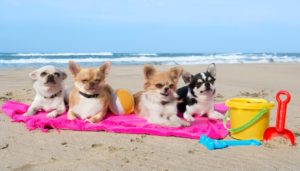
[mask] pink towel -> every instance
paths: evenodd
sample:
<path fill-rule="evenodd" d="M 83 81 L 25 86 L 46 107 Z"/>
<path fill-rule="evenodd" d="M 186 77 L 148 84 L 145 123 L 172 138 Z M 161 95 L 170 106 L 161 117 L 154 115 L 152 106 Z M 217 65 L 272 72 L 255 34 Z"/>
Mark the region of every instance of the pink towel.
<path fill-rule="evenodd" d="M 56 118 L 47 118 L 45 112 L 40 112 L 33 116 L 25 117 L 21 115 L 28 110 L 28 105 L 21 103 L 13 101 L 6 101 L 2 106 L 2 111 L 7 115 L 15 122 L 24 122 L 26 126 L 29 130 L 39 129 L 44 132 L 46 132 L 50 129 L 53 128 L 58 130 L 63 129 L 67 130 L 86 131 L 102 131 L 122 133 L 135 134 L 146 134 L 162 136 L 172 136 L 195 139 L 199 139 L 200 136 L 204 134 L 211 138 L 217 139 L 221 139 L 225 137 L 229 132 L 223 127 L 222 121 L 210 120 L 205 117 L 197 117 L 195 121 L 188 127 L 184 127 L 176 128 L 166 127 L 150 124 L 144 119 L 134 114 L 128 115 L 109 115 L 102 121 L 98 123 L 92 124 L 79 119 L 71 121 L 67 119 L 66 113 L 63 114 Z M 223 114 L 227 111 L 227 107 L 222 103 L 218 104 L 215 104 L 215 109 Z"/>

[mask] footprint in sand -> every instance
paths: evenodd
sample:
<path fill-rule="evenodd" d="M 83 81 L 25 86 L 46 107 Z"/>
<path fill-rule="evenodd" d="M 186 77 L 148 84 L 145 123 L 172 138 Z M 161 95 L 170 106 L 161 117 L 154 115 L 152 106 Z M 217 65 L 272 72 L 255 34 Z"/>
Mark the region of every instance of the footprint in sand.
<path fill-rule="evenodd" d="M 29 170 L 27 171 L 34 170 L 41 170 L 38 168 L 42 168 L 43 166 L 50 165 L 57 161 L 54 157 L 51 157 L 49 160 L 41 162 L 35 163 L 29 163 L 22 165 L 19 167 L 12 169 L 14 171 L 25 171 Z"/>
<path fill-rule="evenodd" d="M 265 91 L 267 90 L 260 90 L 262 91 L 255 92 L 241 91 L 240 92 L 238 96 L 253 97 L 258 97 L 263 98 L 267 96 L 269 94 Z"/>
<path fill-rule="evenodd" d="M 1 150 L 3 150 L 9 147 L 9 144 L 4 144 L 4 145 L 0 147 Z"/>
<path fill-rule="evenodd" d="M 112 146 L 108 146 L 108 150 L 110 153 L 115 152 L 122 150 L 124 149 L 122 148 Z"/>
<path fill-rule="evenodd" d="M 94 148 L 102 147 L 104 145 L 102 144 L 92 144 L 91 147 Z"/>

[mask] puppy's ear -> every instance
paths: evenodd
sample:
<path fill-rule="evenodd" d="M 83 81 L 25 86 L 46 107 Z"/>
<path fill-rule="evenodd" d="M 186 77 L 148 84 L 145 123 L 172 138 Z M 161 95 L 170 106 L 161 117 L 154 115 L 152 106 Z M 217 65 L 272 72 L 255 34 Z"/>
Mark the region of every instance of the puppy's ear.
<path fill-rule="evenodd" d="M 189 84 L 191 81 L 193 77 L 193 75 L 192 74 L 188 72 L 184 72 L 182 75 L 182 78 L 185 84 Z"/>
<path fill-rule="evenodd" d="M 144 75 L 145 79 L 149 79 L 153 76 L 156 71 L 156 69 L 151 65 L 144 65 Z"/>
<path fill-rule="evenodd" d="M 181 67 L 172 67 L 171 69 L 170 67 L 169 73 L 171 78 L 173 82 L 178 82 L 179 78 L 182 74 L 183 72 L 183 68 Z"/>
<path fill-rule="evenodd" d="M 79 73 L 81 69 L 79 65 L 73 61 L 69 61 L 69 69 L 72 75 L 75 76 Z"/>
<path fill-rule="evenodd" d="M 212 63 L 208 66 L 207 71 L 209 73 L 214 77 L 216 77 L 216 67 L 215 63 Z"/>
<path fill-rule="evenodd" d="M 111 66 L 111 62 L 110 61 L 106 61 L 100 66 L 99 70 L 102 74 L 106 75 L 110 72 Z"/>
<path fill-rule="evenodd" d="M 36 70 L 31 72 L 30 71 L 29 76 L 30 78 L 35 81 L 36 79 L 37 81 L 38 75 L 38 71 Z"/>
<path fill-rule="evenodd" d="M 67 77 L 67 74 L 65 72 L 61 71 L 62 78 L 64 81 Z"/>

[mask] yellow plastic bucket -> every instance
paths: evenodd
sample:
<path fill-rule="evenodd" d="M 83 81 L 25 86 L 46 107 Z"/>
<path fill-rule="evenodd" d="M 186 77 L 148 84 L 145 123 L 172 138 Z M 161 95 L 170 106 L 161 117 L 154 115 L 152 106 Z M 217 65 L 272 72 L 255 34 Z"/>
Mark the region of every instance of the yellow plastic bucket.
<path fill-rule="evenodd" d="M 274 103 L 263 99 L 245 98 L 232 98 L 226 101 L 226 105 L 229 109 L 225 116 L 224 121 L 224 126 L 226 126 L 227 118 L 230 117 L 230 127 L 229 131 L 232 138 L 243 140 L 252 139 L 263 140 L 263 135 L 269 124 L 270 110 L 274 107 Z"/>

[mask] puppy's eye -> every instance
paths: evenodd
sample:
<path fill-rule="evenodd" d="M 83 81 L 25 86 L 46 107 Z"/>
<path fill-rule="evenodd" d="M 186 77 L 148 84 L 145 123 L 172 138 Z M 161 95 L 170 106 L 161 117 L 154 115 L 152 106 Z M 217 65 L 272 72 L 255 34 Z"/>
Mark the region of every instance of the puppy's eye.
<path fill-rule="evenodd" d="M 175 86 L 174 84 L 170 84 L 169 86 L 172 90 Z"/>
<path fill-rule="evenodd" d="M 87 83 L 89 81 L 85 79 L 86 80 L 82 80 L 82 83 Z"/>
<path fill-rule="evenodd" d="M 47 73 L 45 72 L 43 72 L 39 75 L 43 77 L 47 75 Z"/>
<path fill-rule="evenodd" d="M 160 83 L 156 84 L 155 83 L 155 87 L 161 89 L 164 85 Z"/>
<path fill-rule="evenodd" d="M 99 83 L 101 80 L 102 79 L 97 79 L 93 82 L 95 82 Z"/>
<path fill-rule="evenodd" d="M 201 87 L 202 83 L 203 82 L 197 82 L 196 85 L 197 88 Z"/>
<path fill-rule="evenodd" d="M 55 76 L 60 77 L 60 73 L 56 72 L 54 74 Z"/>
<path fill-rule="evenodd" d="M 215 78 L 211 77 L 213 78 L 209 78 L 208 81 L 212 83 L 216 82 L 215 81 Z"/>

